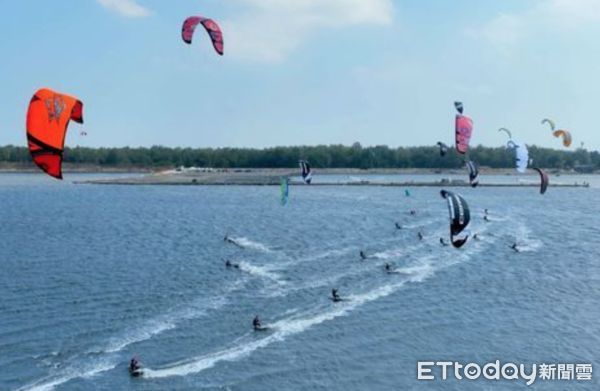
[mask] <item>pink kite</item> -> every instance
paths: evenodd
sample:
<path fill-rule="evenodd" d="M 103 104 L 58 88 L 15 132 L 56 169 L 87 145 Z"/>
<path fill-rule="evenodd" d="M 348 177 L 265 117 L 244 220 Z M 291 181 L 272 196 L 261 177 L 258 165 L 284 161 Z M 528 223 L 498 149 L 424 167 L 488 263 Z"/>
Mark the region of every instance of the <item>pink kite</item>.
<path fill-rule="evenodd" d="M 188 44 L 191 44 L 194 32 L 198 24 L 202 24 L 211 38 L 214 48 L 219 55 L 223 55 L 224 44 L 223 39 L 222 32 L 218 24 L 211 19 L 198 16 L 194 16 L 186 19 L 183 24 L 182 31 L 182 40 Z"/>
<path fill-rule="evenodd" d="M 468 117 L 457 113 L 455 123 L 455 129 L 456 149 L 460 154 L 464 154 L 467 152 L 473 128 L 473 124 L 472 119 Z"/>

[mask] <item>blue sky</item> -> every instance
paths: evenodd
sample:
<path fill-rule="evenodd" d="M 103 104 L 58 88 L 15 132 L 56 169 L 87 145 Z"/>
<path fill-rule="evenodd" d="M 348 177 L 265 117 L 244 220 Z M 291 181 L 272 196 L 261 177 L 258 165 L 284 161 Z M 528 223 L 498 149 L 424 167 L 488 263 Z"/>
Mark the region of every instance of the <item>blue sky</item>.
<path fill-rule="evenodd" d="M 461 100 L 476 126 L 472 144 L 501 145 L 506 137 L 496 132 L 500 126 L 511 129 L 515 138 L 529 144 L 563 148 L 539 122 L 546 116 L 573 133 L 573 148 L 583 142 L 587 148 L 599 149 L 600 65 L 600 0 L 511 0 L 495 1 L 461 0 L 446 1 L 432 0 L 109 0 L 15 1 L 1 0 L 0 43 L 0 144 L 25 144 L 24 125 L 27 104 L 35 89 L 45 86 L 78 96 L 84 103 L 85 126 L 72 124 L 67 145 L 103 146 L 262 147 L 279 145 L 350 144 L 357 140 L 364 145 L 432 145 L 438 141 L 453 142 L 454 100 Z M 216 55 L 203 31 L 198 31 L 192 46 L 185 45 L 180 38 L 181 21 L 191 14 L 214 18 L 224 30 L 225 57 Z M 80 128 L 88 132 L 87 138 L 79 135 Z"/>

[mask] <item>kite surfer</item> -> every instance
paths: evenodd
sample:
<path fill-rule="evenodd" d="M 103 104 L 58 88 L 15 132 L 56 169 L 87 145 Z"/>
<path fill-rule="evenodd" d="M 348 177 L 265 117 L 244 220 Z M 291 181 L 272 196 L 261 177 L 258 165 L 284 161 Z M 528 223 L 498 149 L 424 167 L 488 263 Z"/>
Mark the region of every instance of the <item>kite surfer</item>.
<path fill-rule="evenodd" d="M 238 247 L 243 248 L 243 247 L 227 234 L 226 234 L 223 240 L 228 243 L 234 244 L 234 245 Z"/>
<path fill-rule="evenodd" d="M 129 369 L 130 375 L 136 377 L 136 376 L 140 376 L 143 372 L 141 369 L 141 365 L 135 356 L 130 361 L 129 365 Z"/>
<path fill-rule="evenodd" d="M 388 274 L 395 273 L 395 271 L 392 267 L 392 265 L 386 262 L 385 265 L 385 270 Z"/>
<path fill-rule="evenodd" d="M 338 289 L 334 288 L 332 288 L 331 295 L 332 295 L 331 299 L 333 302 L 337 302 L 342 301 L 342 299 L 339 295 L 338 293 Z"/>
<path fill-rule="evenodd" d="M 256 315 L 252 322 L 254 330 L 257 331 L 261 331 L 266 330 L 266 327 L 263 327 L 259 318 L 258 315 Z"/>
<path fill-rule="evenodd" d="M 519 251 L 520 253 L 520 251 L 517 246 L 517 243 L 516 242 L 514 243 L 509 247 L 513 250 L 518 253 Z"/>
<path fill-rule="evenodd" d="M 367 259 L 367 256 L 363 250 L 360 250 L 360 253 L 359 253 L 362 260 L 363 260 Z"/>
<path fill-rule="evenodd" d="M 419 230 L 418 235 L 419 240 L 423 240 L 424 236 L 422 232 L 420 231 Z"/>
<path fill-rule="evenodd" d="M 441 245 L 444 246 L 448 246 L 448 245 L 442 237 L 441 236 L 439 240 Z"/>
<path fill-rule="evenodd" d="M 400 225 L 397 221 L 395 224 L 396 229 L 400 230 L 401 228 L 402 230 L 402 225 Z"/>
<path fill-rule="evenodd" d="M 238 268 L 239 270 L 239 264 L 235 264 L 230 261 L 231 260 L 226 260 L 225 264 L 226 268 Z"/>

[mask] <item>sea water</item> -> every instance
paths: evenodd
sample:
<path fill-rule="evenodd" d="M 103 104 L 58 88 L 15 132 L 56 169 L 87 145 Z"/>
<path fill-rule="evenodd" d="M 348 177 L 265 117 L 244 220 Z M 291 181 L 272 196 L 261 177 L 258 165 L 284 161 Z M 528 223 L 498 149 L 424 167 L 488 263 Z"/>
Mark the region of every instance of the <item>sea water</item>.
<path fill-rule="evenodd" d="M 0 390 L 415 390 L 600 389 L 600 188 L 550 188 L 543 197 L 536 188 L 454 188 L 468 201 L 471 211 L 470 235 L 478 234 L 461 249 L 440 246 L 439 237 L 449 240 L 448 209 L 437 188 L 412 188 L 408 198 L 402 188 L 377 187 L 291 186 L 288 205 L 279 205 L 279 187 L 223 186 L 104 186 L 72 184 L 85 177 L 70 174 L 62 183 L 40 175 L 0 174 Z M 519 363 L 592 363 L 595 371 L 591 381 L 537 381 L 528 388 L 523 380 L 507 381 L 439 379 L 427 381 L 417 379 L 417 361 L 450 361 L 486 363 L 497 361 Z M 127 371 L 128 360 L 136 355 L 146 368 L 143 378 L 131 378 Z M 257 314 L 269 331 L 253 332 L 252 320 Z M 329 298 L 332 287 L 346 300 L 335 304 Z M 390 263 L 399 273 L 386 274 L 383 264 Z M 225 259 L 240 266 L 226 269 Z M 520 253 L 509 248 L 516 241 Z M 482 218 L 488 208 L 489 223 Z M 225 234 L 236 243 L 224 242 Z M 369 258 L 360 259 L 361 249 Z"/>

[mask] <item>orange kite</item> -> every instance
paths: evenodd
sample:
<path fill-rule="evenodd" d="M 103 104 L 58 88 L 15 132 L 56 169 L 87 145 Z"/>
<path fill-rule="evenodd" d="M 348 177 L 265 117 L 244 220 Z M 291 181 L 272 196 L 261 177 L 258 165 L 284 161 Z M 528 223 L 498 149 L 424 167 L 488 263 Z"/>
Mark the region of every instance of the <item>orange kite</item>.
<path fill-rule="evenodd" d="M 37 91 L 32 98 L 28 109 L 26 125 L 29 150 L 36 165 L 49 175 L 58 179 L 62 179 L 62 166 L 65 137 L 70 120 L 83 124 L 83 103 L 75 97 L 63 94 L 45 88 Z"/>

